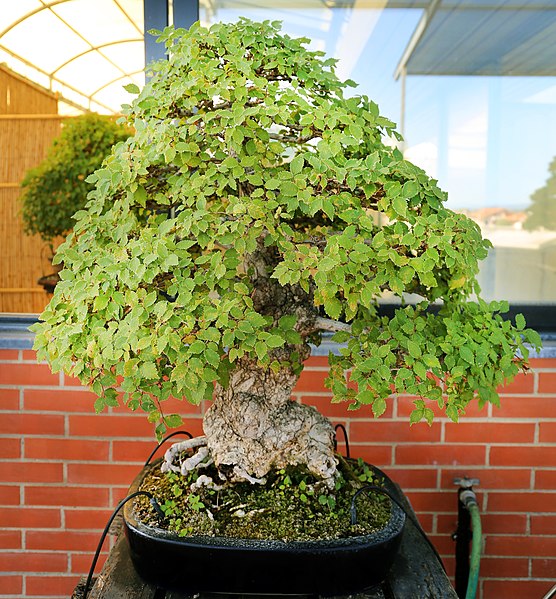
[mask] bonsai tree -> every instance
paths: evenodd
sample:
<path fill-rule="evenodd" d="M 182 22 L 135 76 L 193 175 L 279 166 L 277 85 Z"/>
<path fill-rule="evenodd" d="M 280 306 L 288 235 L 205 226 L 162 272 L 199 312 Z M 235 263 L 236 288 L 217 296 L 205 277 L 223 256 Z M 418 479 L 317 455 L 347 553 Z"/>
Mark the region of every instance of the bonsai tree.
<path fill-rule="evenodd" d="M 408 162 L 387 140 L 400 137 L 367 96 L 344 96 L 352 82 L 340 82 L 334 74 L 334 61 L 304 47 L 306 41 L 281 34 L 277 23 L 242 21 L 215 25 L 208 30 L 195 24 L 189 31 L 166 29 L 160 38 L 167 43 L 168 60 L 154 64 L 152 79 L 139 94 L 125 110 L 136 135 L 117 147 L 87 182 L 94 185 L 87 208 L 77 213 L 75 229 L 57 253 L 66 266 L 51 303 L 35 328 L 38 356 L 93 387 L 97 410 L 123 402 L 132 410 L 143 409 L 159 434 L 180 423 L 179 416 L 164 413 L 164 401 L 172 395 L 194 403 L 214 399 L 204 418 L 204 436 L 177 444 L 167 454 L 166 469 L 179 470 L 175 457 L 184 448 L 198 449 L 184 464 L 185 469 L 212 462 L 227 480 L 259 482 L 274 468 L 300 464 L 325 481 L 333 481 L 336 469 L 332 425 L 313 408 L 291 401 L 290 395 L 311 349 L 328 330 L 341 345 L 340 355 L 331 355 L 328 383 L 335 402 L 346 401 L 352 409 L 369 404 L 377 417 L 384 412 L 392 391 L 416 396 L 411 423 L 434 418 L 426 399 L 434 400 L 455 421 L 472 399 L 498 404 L 496 388 L 526 365 L 527 350 L 522 341 L 539 342 L 520 316 L 514 326 L 500 316 L 504 303 L 487 304 L 477 297 L 478 259 L 485 258 L 489 244 L 471 220 L 444 207 L 445 193 L 421 169 Z M 402 299 L 409 293 L 420 297 L 416 305 L 399 304 L 390 318 L 382 315 L 377 301 L 386 296 Z M 432 302 L 440 303 L 436 313 L 427 309 Z"/>
<path fill-rule="evenodd" d="M 86 204 L 88 192 L 92 189 L 92 184 L 86 182 L 86 178 L 101 166 L 103 160 L 117 142 L 125 140 L 130 134 L 130 130 L 116 123 L 109 117 L 92 113 L 70 119 L 64 125 L 60 136 L 54 140 L 45 159 L 41 164 L 27 172 L 22 182 L 22 214 L 25 231 L 30 234 L 39 234 L 44 241 L 51 244 L 56 237 L 68 235 L 73 226 L 72 215 Z"/>

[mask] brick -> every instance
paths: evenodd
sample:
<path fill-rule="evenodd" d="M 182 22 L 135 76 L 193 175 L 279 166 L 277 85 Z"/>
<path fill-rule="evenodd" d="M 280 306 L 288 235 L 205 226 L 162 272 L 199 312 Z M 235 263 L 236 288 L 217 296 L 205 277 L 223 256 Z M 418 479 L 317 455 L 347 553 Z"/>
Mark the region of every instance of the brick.
<path fill-rule="evenodd" d="M 556 515 L 543 515 L 531 514 L 530 518 L 531 526 L 531 533 L 541 535 L 556 535 Z M 556 569 L 554 572 L 556 573 Z"/>
<path fill-rule="evenodd" d="M 34 365 L 19 363 L 0 363 L 0 380 L 3 385 L 38 386 L 56 386 L 60 383 L 58 374 L 53 374 L 48 366 L 44 364 L 32 364 Z"/>
<path fill-rule="evenodd" d="M 533 578 L 543 578 L 554 579 L 556 571 L 556 559 L 532 559 L 532 570 L 531 574 Z"/>
<path fill-rule="evenodd" d="M 433 514 L 421 513 L 416 515 L 417 519 L 424 531 L 428 534 L 432 534 L 433 530 L 433 524 L 434 520 L 433 518 Z"/>
<path fill-rule="evenodd" d="M 0 351 L 0 361 L 18 361 L 19 359 L 19 350 L 11 350 L 3 349 L 1 350 Z"/>
<path fill-rule="evenodd" d="M 27 414 L 23 413 L 4 413 L 0 419 L 0 434 L 25 435 L 60 435 L 64 433 L 64 417 L 60 415 Z"/>
<path fill-rule="evenodd" d="M 418 488 L 422 489 L 435 488 L 436 486 L 437 473 L 436 469 L 395 468 L 390 467 L 384 470 L 386 474 L 403 489 L 407 489 Z"/>
<path fill-rule="evenodd" d="M 0 530 L 0 548 L 5 549 L 20 549 L 22 546 L 22 535 L 21 531 L 11 530 Z"/>
<path fill-rule="evenodd" d="M 129 486 L 138 474 L 140 469 L 134 465 L 95 464 L 68 464 L 68 483 L 102 485 L 112 485 Z"/>
<path fill-rule="evenodd" d="M 135 416 L 128 416 L 97 414 L 91 415 L 75 415 L 71 414 L 69 417 L 69 430 L 71 436 L 98 437 L 142 437 L 155 439 L 154 434 L 154 426 L 147 421 L 146 415 L 142 414 Z"/>
<path fill-rule="evenodd" d="M 496 536 L 487 536 L 486 543 L 485 554 L 492 556 L 498 555 L 503 556 L 520 556 L 527 557 L 531 556 L 544 557 L 553 557 L 556 553 L 556 537 L 544 536 L 512 536 L 508 535 Z"/>
<path fill-rule="evenodd" d="M 26 576 L 26 593 L 28 597 L 39 595 L 40 596 L 52 596 L 71 597 L 74 589 L 78 582 L 80 577 L 75 575 L 62 575 L 58 574 L 55 576 Z"/>
<path fill-rule="evenodd" d="M 408 489 L 405 494 L 409 501 L 415 512 L 454 512 L 457 508 L 457 498 L 453 492 L 439 491 L 432 490 L 430 491 L 416 491 Z"/>
<path fill-rule="evenodd" d="M 516 493 L 510 492 L 506 493 L 490 492 L 488 496 L 488 511 L 493 512 L 556 512 L 556 493 L 534 492 L 522 492 Z"/>
<path fill-rule="evenodd" d="M 487 422 L 471 423 L 461 422 L 457 423 L 445 423 L 445 442 L 450 443 L 531 443 L 534 441 L 535 429 L 535 423 L 505 423 Z"/>
<path fill-rule="evenodd" d="M 535 489 L 541 489 L 552 490 L 556 489 L 556 470 L 537 470 L 535 473 Z"/>
<path fill-rule="evenodd" d="M 117 440 L 112 442 L 112 457 L 114 462 L 131 462 L 137 464 L 144 464 L 147 459 L 156 446 L 156 441 L 139 441 L 141 440 L 126 441 Z M 166 449 L 171 446 L 170 440 L 167 445 L 161 447 L 152 459 L 155 460 L 159 457 L 163 456 Z M 177 442 L 183 437 L 175 437 L 171 441 Z"/>
<path fill-rule="evenodd" d="M 542 418 L 556 418 L 556 398 L 543 396 L 532 395 L 526 396 L 505 397 L 501 398 L 501 406 L 492 411 L 495 418 L 528 418 L 536 421 Z"/>
<path fill-rule="evenodd" d="M 62 376 L 62 381 L 63 386 L 72 387 L 83 387 L 88 388 L 82 384 L 80 380 L 74 377 L 68 376 L 65 372 Z"/>
<path fill-rule="evenodd" d="M 328 357 L 327 355 L 325 356 L 310 356 L 304 363 L 304 368 L 328 368 L 329 364 Z"/>
<path fill-rule="evenodd" d="M 526 580 L 522 581 L 516 580 L 485 580 L 483 583 L 483 597 L 486 599 L 497 599 L 501 598 L 514 599 L 538 599 L 548 593 L 551 588 L 553 583 L 548 581 L 540 581 Z"/>
<path fill-rule="evenodd" d="M 499 394 L 510 394 L 529 393 L 533 393 L 534 387 L 534 377 L 533 373 L 524 374 L 520 372 L 512 382 L 501 386 L 498 389 Z"/>
<path fill-rule="evenodd" d="M 94 551 L 98 543 L 99 537 L 98 533 L 75 531 L 50 531 L 46 534 L 40 531 L 28 531 L 26 534 L 26 549 L 31 550 L 77 551 Z"/>
<path fill-rule="evenodd" d="M 0 505 L 4 506 L 9 505 L 20 505 L 20 486 L 14 486 L 0 485 Z"/>
<path fill-rule="evenodd" d="M 313 406 L 318 409 L 320 413 L 330 419 L 335 423 L 346 420 L 369 419 L 374 419 L 371 406 L 363 406 L 356 410 L 349 410 L 347 406 L 351 405 L 347 402 L 331 403 L 332 395 L 319 395 L 313 396 L 301 394 L 301 403 Z M 393 401 L 389 398 L 386 411 L 381 418 L 391 418 L 393 413 Z"/>
<path fill-rule="evenodd" d="M 103 441 L 64 439 L 29 438 L 25 440 L 25 457 L 32 459 L 38 458 L 68 461 L 82 461 L 86 460 L 95 461 L 104 461 L 108 460 L 109 454 L 109 441 Z"/>
<path fill-rule="evenodd" d="M 423 400 L 419 397 L 409 396 L 399 396 L 397 400 L 397 409 L 398 417 L 408 419 L 415 406 L 413 402 L 416 400 Z M 475 417 L 474 418 L 488 417 L 488 411 L 486 405 L 481 408 L 479 408 L 478 402 L 473 401 L 465 408 L 467 409 L 463 418 Z M 446 418 L 444 410 L 439 407 L 437 401 L 427 400 L 425 398 L 425 406 L 432 410 L 436 418 L 442 417 Z"/>
<path fill-rule="evenodd" d="M 440 423 L 436 422 L 430 427 L 425 423 L 421 423 L 411 426 L 405 422 L 393 422 L 382 420 L 367 421 L 354 421 L 350 423 L 350 440 L 357 442 L 362 442 L 369 441 L 375 443 L 379 442 L 412 443 L 432 443 L 440 441 L 441 435 L 441 427 Z"/>
<path fill-rule="evenodd" d="M 61 412 L 65 413 L 72 412 L 80 412 L 88 414 L 94 414 L 94 407 L 95 395 L 87 390 L 67 389 L 63 388 L 55 389 L 30 389 L 26 388 L 23 392 L 24 407 L 26 411 L 32 411 Z"/>
<path fill-rule="evenodd" d="M 0 570 L 7 572 L 63 572 L 68 570 L 68 556 L 61 553 L 35 553 L 27 551 L 22 551 L 18 552 L 2 552 L 0 562 Z"/>
<path fill-rule="evenodd" d="M 390 446 L 382 445 L 350 445 L 352 457 L 361 458 L 368 463 L 376 466 L 380 468 L 386 466 L 392 465 L 392 450 Z"/>
<path fill-rule="evenodd" d="M 556 369 L 556 358 L 530 358 L 530 364 L 533 370 L 546 369 Z"/>
<path fill-rule="evenodd" d="M 21 457 L 21 443 L 20 439 L 16 438 L 0 438 L 0 455 L 2 459 L 17 459 Z M 0 421 L 2 418 L 0 415 Z"/>
<path fill-rule="evenodd" d="M 429 534 L 428 536 L 430 541 L 431 541 L 441 556 L 453 556 L 455 549 L 455 542 L 450 535 Z"/>
<path fill-rule="evenodd" d="M 400 445 L 395 448 L 395 464 L 400 465 L 404 464 L 427 465 L 447 465 L 451 466 L 464 465 L 481 465 L 485 464 L 486 456 L 486 450 L 485 446 L 475 445 L 462 446 L 458 445 L 436 444 L 438 445 Z"/>
<path fill-rule="evenodd" d="M 480 481 L 478 488 L 482 490 L 493 489 L 530 489 L 531 485 L 531 473 L 530 469 L 501 469 L 485 467 L 481 468 L 475 468 L 471 470 L 463 468 L 457 469 L 442 469 L 441 480 L 441 488 L 450 488 L 453 484 L 454 478 L 476 478 Z"/>
<path fill-rule="evenodd" d="M 0 410 L 19 410 L 19 401 L 20 393 L 19 389 L 0 389 Z M 0 380 L 0 385 L 4 382 Z"/>
<path fill-rule="evenodd" d="M 556 466 L 556 451 L 550 450 L 545 447 L 541 447 L 525 446 L 521 447 L 511 446 L 494 446 L 490 448 L 490 462 L 491 466 L 511 466 L 546 467 Z"/>
<path fill-rule="evenodd" d="M 484 534 L 525 534 L 527 529 L 527 516 L 524 514 L 503 514 L 481 513 L 481 521 Z M 437 518 L 438 532 L 450 533 L 455 531 L 457 527 L 457 514 L 439 514 Z M 454 505 L 454 510 L 458 508 Z"/>
<path fill-rule="evenodd" d="M 61 528 L 61 514 L 59 509 L 45 509 L 33 507 L 3 507 L 0 511 L 0 526 L 4 528 Z"/>
<path fill-rule="evenodd" d="M 202 404 L 195 405 L 186 400 L 185 398 L 181 400 L 173 397 L 171 397 L 161 403 L 164 413 L 167 414 L 176 413 L 182 415 L 186 421 L 191 416 L 202 416 Z M 132 412 L 130 410 L 123 402 L 122 396 L 119 397 L 120 404 L 119 406 L 110 408 L 110 413 L 128 415 Z"/>
<path fill-rule="evenodd" d="M 109 490 L 105 488 L 77 487 L 72 487 L 65 485 L 60 487 L 46 486 L 29 486 L 25 487 L 25 503 L 28 505 L 59 506 L 108 507 L 110 502 Z"/>
<path fill-rule="evenodd" d="M 101 510 L 97 509 L 93 510 L 75 509 L 65 509 L 65 519 L 66 529 L 70 530 L 74 529 L 81 530 L 95 530 L 102 531 L 107 523 L 112 513 L 112 510 Z"/>
<path fill-rule="evenodd" d="M 36 352 L 33 350 L 23 350 L 22 353 L 21 359 L 24 361 L 29 361 L 36 362 L 37 360 Z"/>
<path fill-rule="evenodd" d="M 19 595 L 22 593 L 23 585 L 23 577 L 19 575 L 20 576 L 10 575 L 6 575 L 0 574 L 0 596 L 8 595 Z"/>
<path fill-rule="evenodd" d="M 129 486 L 122 486 L 118 487 L 111 487 L 113 501 L 111 505 L 116 505 L 122 500 L 129 494 Z"/>
<path fill-rule="evenodd" d="M 63 467 L 61 463 L 37 462 L 0 462 L 0 480 L 4 482 L 61 482 L 63 479 Z"/>
<path fill-rule="evenodd" d="M 541 394 L 545 393 L 548 394 L 556 394 L 556 373 L 550 372 L 542 372 L 538 374 L 539 378 L 538 391 Z"/>
<path fill-rule="evenodd" d="M 481 578 L 527 578 L 529 574 L 529 560 L 526 558 L 500 558 L 482 557 L 480 563 L 480 574 Z"/>
<path fill-rule="evenodd" d="M 299 379 L 293 391 L 294 393 L 307 392 L 307 391 L 321 393 L 326 391 L 326 388 L 324 384 L 325 379 L 328 377 L 328 370 L 311 370 L 306 368 L 301 374 Z"/>
<path fill-rule="evenodd" d="M 88 573 L 92 563 L 93 556 L 92 554 L 70 553 L 70 572 L 84 575 Z M 102 552 L 99 556 L 95 569 L 96 574 L 100 572 L 108 556 L 108 552 Z"/>
<path fill-rule="evenodd" d="M 556 422 L 541 422 L 539 426 L 539 442 L 544 443 L 556 444 Z"/>

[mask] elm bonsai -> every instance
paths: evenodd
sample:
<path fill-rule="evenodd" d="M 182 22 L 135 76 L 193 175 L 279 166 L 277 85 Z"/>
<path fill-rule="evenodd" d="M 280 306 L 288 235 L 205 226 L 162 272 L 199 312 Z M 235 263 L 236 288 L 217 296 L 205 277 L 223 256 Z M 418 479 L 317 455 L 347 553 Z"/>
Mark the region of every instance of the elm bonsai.
<path fill-rule="evenodd" d="M 208 30 L 196 24 L 189 31 L 166 29 L 159 38 L 167 44 L 168 60 L 153 64 L 153 77 L 141 92 L 133 85 L 126 89 L 139 95 L 124 111 L 136 135 L 118 146 L 88 181 L 95 186 L 57 258 L 66 265 L 53 298 L 35 328 L 38 357 L 90 385 L 97 396 L 96 411 L 123 403 L 133 410 L 144 409 L 159 435 L 180 423 L 180 416 L 164 413 L 164 401 L 172 396 L 194 403 L 214 399 L 204 418 L 204 436 L 178 444 L 168 451 L 165 468 L 179 472 L 211 463 L 228 482 L 261 482 L 270 471 L 298 464 L 332 485 L 336 471 L 332 424 L 313 408 L 292 401 L 290 395 L 311 349 L 328 330 L 341 345 L 339 355 L 331 355 L 328 384 L 335 402 L 345 401 L 354 409 L 370 404 L 376 417 L 384 412 L 392 391 L 416 396 L 410 423 L 434 418 L 424 399 L 434 400 L 454 422 L 472 400 L 498 404 L 497 387 L 527 366 L 526 342 L 540 343 L 520 315 L 514 324 L 502 318 L 504 302 L 487 304 L 478 297 L 478 261 L 486 256 L 489 245 L 474 222 L 442 205 L 446 195 L 424 171 L 407 161 L 389 140 L 400 140 L 394 126 L 367 96 L 345 96 L 353 82 L 340 82 L 334 74 L 335 61 L 305 48 L 306 40 L 281 35 L 279 23 L 242 21 L 215 25 Z M 383 297 L 403 299 L 390 317 L 382 316 L 377 302 Z M 188 448 L 197 451 L 180 465 L 176 456 Z M 406 293 L 417 295 L 418 304 L 404 305 Z"/>
<path fill-rule="evenodd" d="M 86 178 L 101 166 L 103 160 L 109 153 L 113 145 L 126 139 L 131 133 L 130 129 L 116 123 L 111 117 L 91 113 L 72 118 L 65 122 L 60 136 L 54 140 L 43 162 L 27 172 L 22 182 L 22 214 L 25 231 L 30 234 L 39 234 L 44 241 L 50 243 L 57 237 L 67 236 L 74 224 L 72 217 L 74 213 L 83 208 L 92 185 L 86 182 Z"/>

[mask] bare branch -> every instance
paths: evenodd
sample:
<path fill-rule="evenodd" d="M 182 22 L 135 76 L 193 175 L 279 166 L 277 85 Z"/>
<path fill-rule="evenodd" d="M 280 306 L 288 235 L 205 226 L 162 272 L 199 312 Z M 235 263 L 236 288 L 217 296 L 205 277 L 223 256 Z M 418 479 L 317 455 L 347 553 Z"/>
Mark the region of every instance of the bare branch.
<path fill-rule="evenodd" d="M 317 317 L 315 321 L 315 329 L 324 331 L 337 332 L 342 331 L 351 332 L 351 325 L 337 321 L 321 317 Z"/>

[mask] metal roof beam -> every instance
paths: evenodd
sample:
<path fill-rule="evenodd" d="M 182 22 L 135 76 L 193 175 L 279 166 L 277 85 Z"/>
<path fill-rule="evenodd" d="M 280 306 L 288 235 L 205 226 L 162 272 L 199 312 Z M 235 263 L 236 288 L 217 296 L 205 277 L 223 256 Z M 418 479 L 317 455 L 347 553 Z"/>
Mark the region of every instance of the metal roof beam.
<path fill-rule="evenodd" d="M 405 71 L 408 62 L 415 49 L 429 26 L 431 21 L 440 5 L 443 0 L 432 0 L 422 16 L 413 33 L 400 59 L 394 73 L 394 79 L 398 80 L 401 74 Z"/>

